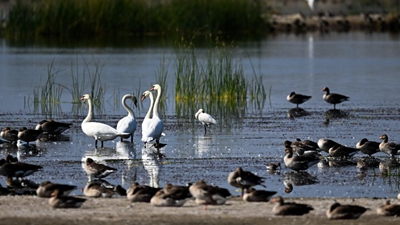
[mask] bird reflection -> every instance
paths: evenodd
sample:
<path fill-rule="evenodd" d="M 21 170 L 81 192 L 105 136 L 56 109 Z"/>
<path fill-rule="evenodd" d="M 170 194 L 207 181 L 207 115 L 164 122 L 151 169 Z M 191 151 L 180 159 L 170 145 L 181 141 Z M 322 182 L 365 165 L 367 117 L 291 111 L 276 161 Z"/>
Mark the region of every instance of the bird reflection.
<path fill-rule="evenodd" d="M 294 119 L 300 117 L 306 116 L 310 114 L 305 110 L 301 108 L 293 108 L 289 110 L 288 109 L 287 115 L 290 119 Z"/>
<path fill-rule="evenodd" d="M 396 160 L 398 159 L 392 158 L 390 158 L 384 161 L 381 161 L 379 164 L 379 168 L 382 174 L 382 176 L 386 176 L 391 173 L 392 173 L 392 170 L 398 170 L 400 166 L 400 163 Z"/>
<path fill-rule="evenodd" d="M 324 114 L 325 119 L 328 121 L 331 119 L 340 118 L 346 118 L 348 117 L 348 113 L 344 111 L 336 109 L 331 109 L 327 110 Z"/>
<path fill-rule="evenodd" d="M 158 150 L 153 146 L 142 147 L 142 159 L 143 165 L 145 169 L 148 173 L 150 178 L 149 185 L 149 186 L 158 188 L 159 186 L 159 175 L 162 165 L 163 157 L 160 157 L 160 154 Z"/>
<path fill-rule="evenodd" d="M 318 177 L 313 176 L 307 172 L 306 171 L 294 172 L 296 171 L 293 171 L 285 173 L 284 178 L 285 193 L 291 193 L 293 190 L 293 186 L 297 186 L 310 185 L 315 184 L 319 182 L 317 178 Z"/>
<path fill-rule="evenodd" d="M 354 166 L 357 165 L 357 162 L 352 159 L 345 158 L 331 157 L 326 157 L 322 159 L 321 159 L 318 165 L 319 168 L 336 167 Z"/>

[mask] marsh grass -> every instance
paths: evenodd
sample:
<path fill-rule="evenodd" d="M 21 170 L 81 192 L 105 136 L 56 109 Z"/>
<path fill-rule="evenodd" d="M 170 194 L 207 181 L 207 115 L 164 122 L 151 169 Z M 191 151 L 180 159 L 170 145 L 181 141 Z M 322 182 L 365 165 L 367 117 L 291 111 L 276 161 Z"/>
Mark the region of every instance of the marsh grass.
<path fill-rule="evenodd" d="M 178 117 L 188 116 L 192 118 L 199 108 L 202 108 L 219 118 L 242 118 L 245 114 L 248 100 L 251 102 L 256 102 L 262 108 L 266 98 L 266 94 L 261 75 L 253 74 L 253 81 L 248 81 L 244 72 L 241 60 L 234 62 L 232 49 L 226 46 L 222 46 L 209 51 L 206 55 L 205 59 L 198 59 L 193 47 L 181 48 L 176 52 L 176 83 L 175 92 L 176 112 Z"/>
<path fill-rule="evenodd" d="M 130 34 L 153 35 L 165 35 L 189 33 L 196 31 L 203 33 L 245 33 L 266 32 L 266 23 L 262 16 L 263 5 L 261 0 L 173 0 L 166 1 L 138 0 L 70 0 L 66 1 L 40 0 L 35 1 L 17 0 L 10 12 L 9 19 L 6 29 L 8 35 L 14 37 L 37 35 L 43 36 L 52 35 L 64 36 L 73 35 L 123 35 Z"/>

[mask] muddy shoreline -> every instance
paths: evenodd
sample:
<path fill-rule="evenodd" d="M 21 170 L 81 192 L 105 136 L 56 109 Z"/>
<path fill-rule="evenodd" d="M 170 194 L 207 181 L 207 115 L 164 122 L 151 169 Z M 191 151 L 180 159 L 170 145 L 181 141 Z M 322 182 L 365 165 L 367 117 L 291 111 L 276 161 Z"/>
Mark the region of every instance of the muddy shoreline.
<path fill-rule="evenodd" d="M 399 223 L 399 218 L 378 216 L 375 209 L 380 205 L 384 203 L 385 199 L 358 198 L 354 199 L 344 198 L 286 198 L 287 201 L 293 201 L 310 204 L 315 208 L 310 214 L 303 216 L 273 216 L 272 211 L 273 203 L 250 203 L 242 201 L 239 197 L 234 197 L 228 200 L 226 205 L 218 206 L 209 206 L 206 211 L 192 200 L 186 202 L 184 206 L 179 208 L 161 207 L 154 207 L 147 203 L 130 203 L 125 197 L 119 197 L 108 199 L 88 199 L 80 209 L 53 209 L 47 204 L 48 199 L 41 198 L 34 196 L 0 196 L 0 218 L 3 225 L 14 224 L 40 224 L 44 225 L 51 224 L 55 225 L 68 224 L 97 223 L 95 224 L 273 224 L 280 223 L 287 224 L 291 223 L 324 224 L 342 224 L 350 222 L 345 220 L 331 221 L 326 218 L 325 212 L 328 208 L 335 200 L 343 204 L 358 204 L 371 209 L 368 211 L 357 220 L 352 221 L 352 224 L 375 224 L 379 222 L 383 222 L 388 225 Z M 392 199 L 393 203 L 399 204 L 400 200 Z"/>

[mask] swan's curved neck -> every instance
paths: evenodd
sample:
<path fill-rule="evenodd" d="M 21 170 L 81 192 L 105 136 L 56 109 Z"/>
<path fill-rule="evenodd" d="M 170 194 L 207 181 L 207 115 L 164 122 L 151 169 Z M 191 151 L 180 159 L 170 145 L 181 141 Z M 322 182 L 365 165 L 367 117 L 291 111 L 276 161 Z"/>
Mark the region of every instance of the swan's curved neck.
<path fill-rule="evenodd" d="M 90 122 L 92 118 L 93 114 L 93 110 L 92 101 L 90 97 L 88 100 L 87 98 L 89 108 L 88 113 L 86 117 L 82 123 Z"/>
<path fill-rule="evenodd" d="M 150 100 L 150 104 L 149 109 L 145 117 L 146 118 L 150 119 L 151 114 L 153 107 L 154 101 L 152 93 L 150 93 L 149 96 Z"/>
<path fill-rule="evenodd" d="M 122 104 L 123 106 L 126 110 L 130 116 L 135 117 L 135 115 L 133 111 L 126 103 L 126 99 L 130 97 L 128 96 L 124 96 L 122 100 Z"/>
<path fill-rule="evenodd" d="M 157 97 L 154 104 L 154 108 L 153 117 L 159 117 L 158 110 L 159 103 L 161 95 L 161 87 L 159 86 L 157 90 Z"/>

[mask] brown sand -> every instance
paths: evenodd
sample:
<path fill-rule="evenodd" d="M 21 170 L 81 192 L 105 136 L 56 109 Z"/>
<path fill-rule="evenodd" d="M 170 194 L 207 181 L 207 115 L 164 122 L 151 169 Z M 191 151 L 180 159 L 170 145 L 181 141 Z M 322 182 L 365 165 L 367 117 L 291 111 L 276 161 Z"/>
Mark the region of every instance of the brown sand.
<path fill-rule="evenodd" d="M 0 196 L 0 225 L 13 224 L 33 224 L 50 225 L 94 223 L 111 225 L 122 224 L 214 224 L 222 225 L 227 224 L 316 224 L 375 224 L 383 222 L 387 225 L 396 224 L 400 224 L 400 218 L 378 216 L 375 209 L 384 202 L 384 199 L 369 199 L 365 198 L 355 199 L 337 199 L 337 201 L 343 204 L 358 204 L 372 209 L 368 211 L 357 220 L 347 221 L 331 221 L 326 218 L 325 213 L 329 206 L 333 203 L 334 199 L 285 199 L 287 200 L 310 204 L 315 208 L 310 214 L 303 216 L 285 216 L 287 217 L 275 216 L 272 213 L 273 203 L 253 203 L 243 202 L 240 198 L 236 197 L 228 200 L 226 205 L 218 206 L 208 206 L 207 210 L 200 206 L 191 200 L 186 202 L 184 206 L 179 208 L 165 207 L 155 207 L 147 203 L 131 203 L 123 197 L 107 199 L 100 198 L 96 199 L 88 199 L 80 209 L 53 209 L 48 204 L 48 199 L 41 198 L 34 196 Z M 395 199 L 391 202 L 399 204 L 399 200 Z"/>

